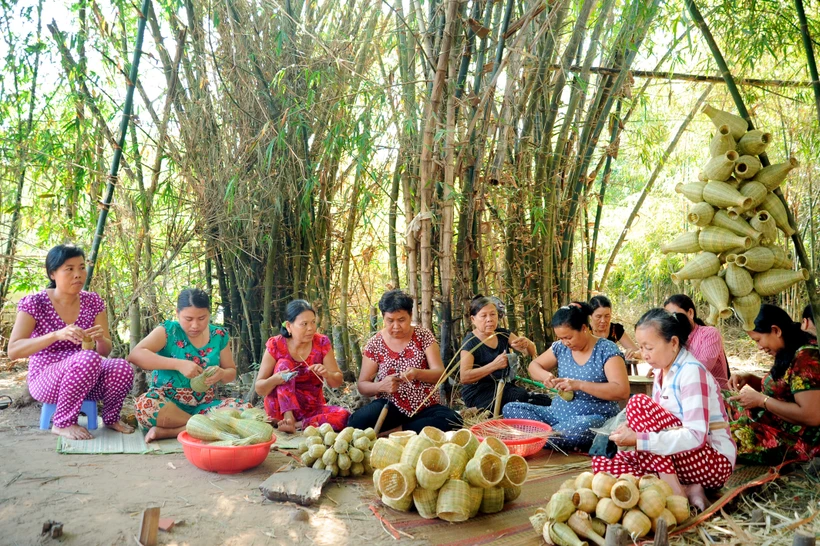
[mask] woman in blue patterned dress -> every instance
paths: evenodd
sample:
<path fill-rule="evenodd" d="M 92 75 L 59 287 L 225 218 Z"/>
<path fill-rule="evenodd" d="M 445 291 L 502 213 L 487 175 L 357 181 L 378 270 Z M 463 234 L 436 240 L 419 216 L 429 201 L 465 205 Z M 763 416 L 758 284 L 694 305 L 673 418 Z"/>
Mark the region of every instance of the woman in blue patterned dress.
<path fill-rule="evenodd" d="M 564 451 L 575 450 L 586 451 L 591 444 L 595 434 L 588 429 L 602 426 L 606 420 L 617 414 L 619 410 L 618 401 L 628 398 L 630 390 L 624 360 L 616 345 L 611 341 L 593 336 L 590 328 L 588 312 L 576 305 L 559 308 L 552 318 L 552 326 L 558 340 L 545 352 L 530 363 L 529 372 L 533 379 L 558 390 L 575 392 L 571 402 L 555 396 L 549 408 L 526 403 L 512 402 L 503 407 L 504 418 L 529 419 L 548 423 L 558 435 L 550 439 L 551 443 Z"/>

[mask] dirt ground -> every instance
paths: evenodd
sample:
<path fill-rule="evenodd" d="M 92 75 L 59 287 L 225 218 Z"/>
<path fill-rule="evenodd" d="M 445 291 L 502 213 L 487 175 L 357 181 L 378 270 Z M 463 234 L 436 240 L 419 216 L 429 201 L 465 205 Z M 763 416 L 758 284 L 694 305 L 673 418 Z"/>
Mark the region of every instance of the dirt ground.
<path fill-rule="evenodd" d="M 161 506 L 161 517 L 172 517 L 179 523 L 168 533 L 159 531 L 159 545 L 256 545 L 301 544 L 334 545 L 355 543 L 385 544 L 394 542 L 367 508 L 374 499 L 372 489 L 361 483 L 344 487 L 331 481 L 317 505 L 307 508 L 287 503 L 275 503 L 262 498 L 258 485 L 290 460 L 283 454 L 272 452 L 260 467 L 235 475 L 222 475 L 201 471 L 188 462 L 183 454 L 157 455 L 61 455 L 56 452 L 56 436 L 38 429 L 40 403 L 21 408 L 8 408 L 0 413 L 0 544 L 12 546 L 57 544 L 90 546 L 136 545 L 142 511 L 149 506 Z M 25 367 L 0 372 L 0 395 L 9 395 L 16 399 L 22 392 Z M 40 536 L 42 525 L 47 519 L 64 523 L 64 535 L 60 540 Z M 404 539 L 403 544 L 424 544 Z"/>
<path fill-rule="evenodd" d="M 375 498 L 367 482 L 328 485 L 319 503 L 309 508 L 269 501 L 263 498 L 257 486 L 290 460 L 284 455 L 273 451 L 261 466 L 237 475 L 221 475 L 201 471 L 188 462 L 183 454 L 157 455 L 61 455 L 56 452 L 56 436 L 38 429 L 40 403 L 20 408 L 14 407 L 0 411 L 0 545 L 40 545 L 59 542 L 68 545 L 136 545 L 142 511 L 149 506 L 161 506 L 161 517 L 170 517 L 179 522 L 170 532 L 159 532 L 159 545 L 221 545 L 334 544 L 389 544 L 394 542 L 367 507 Z M 10 366 L 5 360 L 0 367 L 0 395 L 9 395 L 16 400 L 24 391 L 26 366 Z M 741 343 L 729 350 L 732 369 L 760 370 L 761 361 L 752 345 Z M 40 536 L 42 525 L 47 519 L 64 523 L 64 537 L 58 540 Z M 426 542 L 403 539 L 401 544 L 422 544 Z M 646 373 L 644 363 L 639 372 Z"/>

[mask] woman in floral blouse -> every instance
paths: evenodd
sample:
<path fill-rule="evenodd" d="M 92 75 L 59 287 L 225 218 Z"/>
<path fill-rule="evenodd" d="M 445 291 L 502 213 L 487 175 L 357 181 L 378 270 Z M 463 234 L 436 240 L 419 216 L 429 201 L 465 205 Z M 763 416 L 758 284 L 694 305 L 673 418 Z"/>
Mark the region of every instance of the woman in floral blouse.
<path fill-rule="evenodd" d="M 754 330 L 747 332 L 761 350 L 774 357 L 774 365 L 763 378 L 747 373 L 732 375 L 729 388 L 738 393 L 728 399 L 732 432 L 737 442 L 740 457 L 747 462 L 775 464 L 789 458 L 810 459 L 820 450 L 820 354 L 817 347 L 809 344 L 809 338 L 782 308 L 764 303 L 755 321 Z"/>
<path fill-rule="evenodd" d="M 166 321 L 155 329 L 130 352 L 128 360 L 141 368 L 152 372 L 148 391 L 137 399 L 135 406 L 137 418 L 140 424 L 149 430 L 145 437 L 146 442 L 173 437 L 183 430 L 192 414 L 206 414 L 209 410 L 227 407 L 251 407 L 234 399 L 215 399 L 214 386 L 219 382 L 227 383 L 236 379 L 236 370 L 227 333 L 223 328 L 210 323 L 210 299 L 205 291 L 198 289 L 186 289 L 179 294 L 177 308 L 177 321 Z M 204 380 L 207 387 L 203 393 L 191 389 L 191 380 L 203 373 L 206 368 L 215 370 Z"/>
<path fill-rule="evenodd" d="M 440 404 L 436 383 L 444 372 L 439 346 L 430 330 L 420 327 L 414 327 L 411 323 L 413 299 L 399 290 L 392 290 L 383 295 L 378 304 L 384 320 L 383 329 L 370 339 L 364 349 L 361 370 L 357 386 L 360 394 L 378 398 L 351 415 L 347 425 L 362 429 L 374 426 L 383 408 L 388 405 L 388 413 L 382 427 L 383 432 L 398 427 L 418 432 L 426 426 L 432 426 L 445 431 L 460 428 L 462 424 L 461 417 L 453 410 Z"/>

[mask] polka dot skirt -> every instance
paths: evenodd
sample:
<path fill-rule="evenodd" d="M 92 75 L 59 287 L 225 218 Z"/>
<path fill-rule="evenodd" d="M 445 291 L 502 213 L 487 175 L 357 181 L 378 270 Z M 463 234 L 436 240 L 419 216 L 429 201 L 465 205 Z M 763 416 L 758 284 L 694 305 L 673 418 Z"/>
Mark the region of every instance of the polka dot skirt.
<path fill-rule="evenodd" d="M 617 476 L 628 473 L 638 476 L 661 473 L 676 474 L 681 484 L 699 484 L 707 488 L 718 488 L 723 486 L 733 470 L 730 461 L 707 443 L 696 449 L 668 456 L 657 455 L 646 451 L 619 451 L 613 459 L 597 456 L 592 459 L 593 472 L 607 471 Z M 636 395 L 631 397 L 627 405 L 627 421 L 630 427 L 637 432 L 657 432 L 669 428 L 682 426 L 681 421 L 646 395 Z"/>

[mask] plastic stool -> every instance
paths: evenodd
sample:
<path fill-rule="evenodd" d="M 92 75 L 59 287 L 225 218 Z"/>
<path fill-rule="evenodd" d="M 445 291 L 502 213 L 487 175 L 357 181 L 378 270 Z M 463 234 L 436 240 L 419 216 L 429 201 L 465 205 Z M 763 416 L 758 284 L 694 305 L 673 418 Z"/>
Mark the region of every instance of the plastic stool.
<path fill-rule="evenodd" d="M 80 412 L 85 414 L 87 417 L 87 430 L 93 430 L 97 429 L 97 401 L 85 400 L 82 404 Z M 56 404 L 46 404 L 44 403 L 42 407 L 40 419 L 40 429 L 43 430 L 49 429 L 53 415 L 56 410 Z"/>

